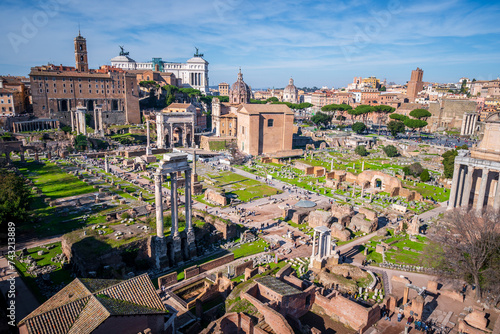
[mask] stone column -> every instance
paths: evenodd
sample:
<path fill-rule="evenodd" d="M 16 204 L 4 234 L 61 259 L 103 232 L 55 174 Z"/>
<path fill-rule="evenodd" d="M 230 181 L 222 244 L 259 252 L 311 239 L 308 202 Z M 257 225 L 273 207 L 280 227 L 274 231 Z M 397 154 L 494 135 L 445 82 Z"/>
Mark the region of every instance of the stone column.
<path fill-rule="evenodd" d="M 460 169 L 459 180 L 459 184 L 457 188 L 457 195 L 456 200 L 457 204 L 456 205 L 457 207 L 461 206 L 462 201 L 463 197 L 464 184 L 465 180 L 466 166 L 462 165 Z"/>
<path fill-rule="evenodd" d="M 472 128 L 471 135 L 474 135 L 475 131 L 476 123 L 478 118 L 478 114 L 474 114 L 473 119 Z"/>
<path fill-rule="evenodd" d="M 331 235 L 329 234 L 327 234 L 327 249 L 326 256 L 330 256 L 332 252 L 331 239 Z"/>
<path fill-rule="evenodd" d="M 177 194 L 177 172 L 172 172 L 174 173 L 170 173 L 171 183 L 171 209 L 172 229 L 173 233 L 171 234 L 175 237 L 178 237 L 179 233 L 178 228 L 178 215 Z"/>
<path fill-rule="evenodd" d="M 467 114 L 464 114 L 462 121 L 461 131 L 461 135 L 465 135 L 466 129 L 465 131 L 466 127 Z"/>
<path fill-rule="evenodd" d="M 149 118 L 146 123 L 147 123 L 147 147 L 150 147 L 150 131 Z"/>
<path fill-rule="evenodd" d="M 499 173 L 499 177 L 497 181 L 496 190 L 495 194 L 493 207 L 495 211 L 496 211 L 500 210 L 500 171 Z"/>
<path fill-rule="evenodd" d="M 314 258 L 316 254 L 315 255 L 316 245 L 316 236 L 317 232 L 314 230 L 313 234 L 313 238 L 312 240 L 313 246 L 311 258 Z"/>
<path fill-rule="evenodd" d="M 97 108 L 94 108 L 94 133 L 97 137 L 99 131 L 98 126 L 97 112 Z"/>
<path fill-rule="evenodd" d="M 455 205 L 455 201 L 457 197 L 457 193 L 459 178 L 459 172 L 461 164 L 455 163 L 453 177 L 452 183 L 452 187 L 450 193 L 450 197 L 447 210 L 450 210 L 456 207 Z"/>
<path fill-rule="evenodd" d="M 324 233 L 320 233 L 319 235 L 318 248 L 318 257 L 321 258 L 323 257 L 324 253 Z"/>
<path fill-rule="evenodd" d="M 188 232 L 188 233 L 193 230 L 192 223 L 191 202 L 191 171 L 192 170 L 188 169 L 185 172 L 185 208 L 186 228 Z"/>
<path fill-rule="evenodd" d="M 100 136 L 103 137 L 104 137 L 104 132 L 103 121 L 102 108 L 101 108 L 98 113 L 99 117 L 99 124 Z"/>
<path fill-rule="evenodd" d="M 482 211 L 486 194 L 486 189 L 489 172 L 489 168 L 483 168 L 482 172 L 481 183 L 478 198 L 476 205 L 476 211 L 480 213 Z"/>
<path fill-rule="evenodd" d="M 163 211 L 162 194 L 162 189 L 161 176 L 160 174 L 156 174 L 154 175 L 155 185 L 155 198 L 156 214 L 156 218 L 157 236 L 162 238 L 164 235 Z"/>
<path fill-rule="evenodd" d="M 472 184 L 472 179 L 474 171 L 474 169 L 471 165 L 467 165 L 467 174 L 465 179 L 464 190 L 463 192 L 461 206 L 465 208 L 469 207 L 470 196 Z"/>

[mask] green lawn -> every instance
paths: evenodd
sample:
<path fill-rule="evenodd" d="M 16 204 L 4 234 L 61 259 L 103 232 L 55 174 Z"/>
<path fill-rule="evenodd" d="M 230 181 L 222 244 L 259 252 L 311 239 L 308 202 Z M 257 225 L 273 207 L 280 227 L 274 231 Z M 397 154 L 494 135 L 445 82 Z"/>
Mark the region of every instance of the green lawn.
<path fill-rule="evenodd" d="M 96 191 L 93 187 L 80 180 L 75 176 L 67 173 L 53 163 L 48 162 L 44 164 L 37 164 L 33 163 L 23 167 L 19 166 L 19 170 L 27 177 L 33 181 L 38 188 L 40 188 L 45 195 L 53 199 L 63 198 L 64 197 L 73 196 L 95 192 Z"/>
<path fill-rule="evenodd" d="M 230 249 L 228 250 L 235 254 L 234 255 L 235 259 L 255 254 L 262 252 L 264 252 L 264 248 L 269 246 L 267 242 L 261 239 L 251 243 L 247 243 L 235 248 Z"/>

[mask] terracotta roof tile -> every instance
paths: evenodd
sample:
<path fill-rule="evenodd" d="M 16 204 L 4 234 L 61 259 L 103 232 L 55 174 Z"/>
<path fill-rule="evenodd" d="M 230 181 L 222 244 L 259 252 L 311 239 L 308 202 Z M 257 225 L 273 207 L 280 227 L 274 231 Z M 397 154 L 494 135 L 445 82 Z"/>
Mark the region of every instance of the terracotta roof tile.
<path fill-rule="evenodd" d="M 65 287 L 21 321 L 19 325 L 25 324 L 29 333 L 46 334 L 74 333 L 83 334 L 90 333 L 111 315 L 159 314 L 163 314 L 167 312 L 147 274 L 144 274 L 124 281 L 118 280 L 92 279 L 76 279 Z"/>

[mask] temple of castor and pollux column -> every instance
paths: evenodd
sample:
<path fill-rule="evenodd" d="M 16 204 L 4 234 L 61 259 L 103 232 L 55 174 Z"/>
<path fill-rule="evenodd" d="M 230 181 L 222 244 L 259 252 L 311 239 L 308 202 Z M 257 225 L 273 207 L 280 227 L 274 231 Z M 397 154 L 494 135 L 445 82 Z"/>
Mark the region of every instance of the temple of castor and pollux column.
<path fill-rule="evenodd" d="M 494 113 L 489 116 L 485 120 L 484 136 L 480 143 L 469 151 L 467 150 L 459 150 L 458 155 L 455 159 L 453 179 L 448 206 L 448 210 L 459 207 L 472 208 L 480 213 L 486 208 L 491 207 L 495 210 L 500 210 L 500 184 L 499 180 L 500 168 L 500 113 Z"/>
<path fill-rule="evenodd" d="M 196 255 L 196 251 L 195 236 L 192 223 L 191 179 L 193 175 L 185 153 L 172 153 L 165 154 L 154 176 L 155 184 L 156 230 L 156 236 L 152 237 L 148 246 L 150 258 L 154 260 L 155 265 L 158 269 L 175 265 Z M 170 236 L 164 237 L 163 204 L 162 183 L 168 176 L 170 176 L 171 215 L 172 223 Z M 186 224 L 185 233 L 179 233 L 178 220 L 179 216 L 178 209 L 177 180 L 183 171 L 185 179 L 185 214 Z"/>

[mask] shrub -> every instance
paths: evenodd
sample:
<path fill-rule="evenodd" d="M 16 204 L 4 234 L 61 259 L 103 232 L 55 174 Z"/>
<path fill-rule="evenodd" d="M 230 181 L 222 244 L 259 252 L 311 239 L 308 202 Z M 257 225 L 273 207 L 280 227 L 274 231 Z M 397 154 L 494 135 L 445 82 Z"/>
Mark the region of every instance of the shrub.
<path fill-rule="evenodd" d="M 398 155 L 399 154 L 397 149 L 396 147 L 392 145 L 387 145 L 389 146 L 385 146 L 383 149 L 385 153 L 388 157 L 394 157 Z"/>
<path fill-rule="evenodd" d="M 361 156 L 367 156 L 369 153 L 366 149 L 365 147 L 360 145 L 361 146 L 357 146 L 355 150 L 355 153 Z"/>
<path fill-rule="evenodd" d="M 420 174 L 420 178 L 422 182 L 426 182 L 430 180 L 430 174 L 427 169 L 424 169 L 422 173 Z"/>

